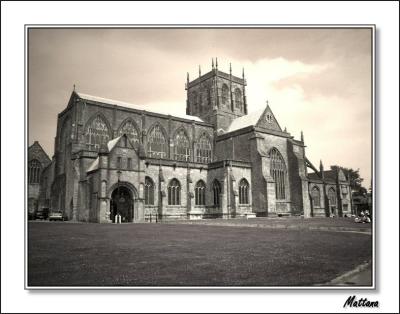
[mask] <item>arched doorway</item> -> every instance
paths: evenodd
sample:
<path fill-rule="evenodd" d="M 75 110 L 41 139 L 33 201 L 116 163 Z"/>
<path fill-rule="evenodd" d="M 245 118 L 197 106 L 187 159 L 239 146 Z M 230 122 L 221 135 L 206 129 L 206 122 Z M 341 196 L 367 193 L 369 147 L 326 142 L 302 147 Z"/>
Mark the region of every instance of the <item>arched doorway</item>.
<path fill-rule="evenodd" d="M 114 224 L 117 213 L 121 215 L 121 222 L 133 222 L 134 214 L 134 202 L 132 193 L 128 187 L 122 185 L 115 188 L 111 194 L 110 211 L 110 218 Z"/>

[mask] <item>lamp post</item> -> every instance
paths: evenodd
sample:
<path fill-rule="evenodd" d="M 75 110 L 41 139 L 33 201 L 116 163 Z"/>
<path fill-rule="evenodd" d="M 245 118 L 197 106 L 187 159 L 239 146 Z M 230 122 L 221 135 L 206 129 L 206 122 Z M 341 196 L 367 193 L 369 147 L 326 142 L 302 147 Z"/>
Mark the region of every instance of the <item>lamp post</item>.
<path fill-rule="evenodd" d="M 120 193 L 120 177 L 122 172 L 119 169 L 117 172 L 118 179 L 117 184 L 117 200 L 116 204 L 117 208 L 115 217 L 116 216 L 119 215 L 119 209 Z M 115 218 L 114 219 L 115 221 Z"/>

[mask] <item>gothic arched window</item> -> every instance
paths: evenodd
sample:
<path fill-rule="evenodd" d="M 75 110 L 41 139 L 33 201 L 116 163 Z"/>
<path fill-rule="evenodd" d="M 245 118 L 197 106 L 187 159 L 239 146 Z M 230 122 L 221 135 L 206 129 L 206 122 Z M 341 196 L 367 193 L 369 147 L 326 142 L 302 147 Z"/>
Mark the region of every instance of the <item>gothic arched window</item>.
<path fill-rule="evenodd" d="M 156 124 L 150 131 L 148 135 L 147 142 L 147 153 L 149 157 L 156 158 L 166 158 L 168 149 L 167 141 L 162 130 L 160 125 Z"/>
<path fill-rule="evenodd" d="M 239 88 L 236 88 L 234 93 L 235 97 L 235 107 L 237 108 L 241 108 L 242 106 L 242 93 Z"/>
<path fill-rule="evenodd" d="M 181 188 L 180 184 L 178 180 L 174 178 L 175 179 L 172 179 L 168 187 L 168 205 L 180 205 L 180 201 L 181 197 L 180 196 Z"/>
<path fill-rule="evenodd" d="M 311 191 L 312 203 L 314 207 L 320 207 L 320 191 L 318 187 L 316 186 L 314 186 Z"/>
<path fill-rule="evenodd" d="M 41 167 L 41 163 L 36 159 L 34 159 L 29 162 L 28 173 L 28 182 L 31 184 L 36 184 L 40 182 Z"/>
<path fill-rule="evenodd" d="M 330 206 L 331 205 L 336 205 L 337 201 L 336 194 L 336 192 L 334 188 L 330 188 L 328 191 L 328 197 Z"/>
<path fill-rule="evenodd" d="M 197 113 L 198 107 L 198 94 L 195 92 L 193 92 L 192 95 L 192 101 L 193 107 L 192 114 L 195 113 Z"/>
<path fill-rule="evenodd" d="M 109 140 L 110 135 L 109 134 L 109 129 L 106 123 L 101 116 L 97 116 L 90 124 L 87 128 L 86 135 L 86 145 L 89 150 L 97 150 L 100 148 L 101 144 L 106 144 Z"/>
<path fill-rule="evenodd" d="M 137 145 L 139 144 L 139 133 L 133 121 L 129 120 L 127 120 L 120 128 L 118 134 L 120 136 L 124 134 L 126 134 L 132 144 L 136 146 Z"/>
<path fill-rule="evenodd" d="M 209 87 L 207 90 L 207 105 L 210 109 L 211 107 L 211 90 Z"/>
<path fill-rule="evenodd" d="M 189 138 L 188 138 L 184 129 L 180 129 L 177 133 L 175 137 L 175 159 L 181 161 L 189 161 L 191 153 L 190 144 Z"/>
<path fill-rule="evenodd" d="M 198 99 L 199 113 L 202 114 L 203 110 L 203 99 L 202 94 L 200 91 Z"/>
<path fill-rule="evenodd" d="M 204 181 L 201 180 L 197 182 L 195 188 L 195 205 L 205 205 L 205 194 L 206 186 L 204 182 Z"/>
<path fill-rule="evenodd" d="M 207 163 L 211 162 L 212 154 L 212 149 L 211 142 L 207 135 L 203 134 L 199 139 L 197 143 L 196 144 L 196 161 L 202 163 Z"/>
<path fill-rule="evenodd" d="M 221 96 L 222 100 L 222 104 L 227 105 L 229 105 L 229 89 L 227 85 L 225 84 L 223 84 L 222 89 L 222 94 Z"/>
<path fill-rule="evenodd" d="M 219 206 L 220 204 L 220 199 L 221 187 L 219 181 L 215 179 L 213 182 L 213 202 L 214 206 Z"/>
<path fill-rule="evenodd" d="M 151 178 L 147 177 L 145 178 L 144 193 L 145 201 L 145 205 L 154 205 L 154 184 Z"/>
<path fill-rule="evenodd" d="M 246 179 L 243 178 L 240 182 L 239 185 L 239 204 L 249 204 L 249 184 Z"/>
<path fill-rule="evenodd" d="M 275 195 L 277 200 L 281 200 L 286 198 L 285 188 L 286 168 L 285 163 L 281 155 L 277 149 L 273 148 L 270 153 L 270 163 L 271 161 L 270 167 L 271 165 L 270 173 L 273 178 L 275 182 Z"/>

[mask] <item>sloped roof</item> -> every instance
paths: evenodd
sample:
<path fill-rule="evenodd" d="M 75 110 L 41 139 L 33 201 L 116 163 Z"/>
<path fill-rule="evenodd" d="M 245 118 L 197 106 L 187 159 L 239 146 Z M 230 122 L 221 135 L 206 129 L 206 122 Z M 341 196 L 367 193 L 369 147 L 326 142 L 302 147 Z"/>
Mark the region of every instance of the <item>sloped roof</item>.
<path fill-rule="evenodd" d="M 99 157 L 97 157 L 89 167 L 87 170 L 87 172 L 90 172 L 95 170 L 98 169 L 99 159 Z"/>
<path fill-rule="evenodd" d="M 324 171 L 324 177 L 327 181 L 328 180 L 336 181 L 336 171 L 334 170 L 328 170 Z M 321 180 L 322 178 L 319 173 L 312 172 L 314 173 L 309 173 L 308 176 L 309 179 L 314 179 Z"/>
<path fill-rule="evenodd" d="M 119 106 L 126 107 L 139 110 L 166 115 L 170 115 L 167 108 L 165 111 L 159 110 L 150 110 L 146 107 L 133 104 L 121 101 L 94 96 L 75 91 L 75 92 L 79 97 L 83 99 L 102 103 Z M 205 122 L 203 120 L 198 117 L 184 114 L 174 114 L 175 117 L 201 122 Z"/>
<path fill-rule="evenodd" d="M 115 146 L 118 142 L 119 140 L 122 136 L 122 135 L 109 141 L 107 144 L 108 151 L 111 152 L 111 151 Z"/>
<path fill-rule="evenodd" d="M 118 142 L 122 135 L 109 141 L 107 144 L 108 151 L 111 152 L 111 151 L 115 146 Z M 99 157 L 97 157 L 89 167 L 87 170 L 87 172 L 90 172 L 94 170 L 98 169 L 99 161 Z"/>
<path fill-rule="evenodd" d="M 234 119 L 228 129 L 227 132 L 231 132 L 237 130 L 242 129 L 249 126 L 253 126 L 256 125 L 264 111 L 265 111 L 265 107 L 264 109 L 258 110 L 238 118 Z"/>

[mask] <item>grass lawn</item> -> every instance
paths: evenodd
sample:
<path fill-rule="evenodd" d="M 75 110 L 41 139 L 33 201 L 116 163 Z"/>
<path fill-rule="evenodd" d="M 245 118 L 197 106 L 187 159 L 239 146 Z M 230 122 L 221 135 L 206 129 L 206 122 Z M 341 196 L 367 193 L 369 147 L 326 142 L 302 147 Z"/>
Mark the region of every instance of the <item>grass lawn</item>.
<path fill-rule="evenodd" d="M 279 229 L 251 228 L 245 227 L 174 224 L 102 224 L 30 222 L 28 226 L 28 286 L 307 286 L 324 283 L 342 274 L 371 259 L 372 255 L 371 243 L 372 238 L 370 234 L 340 232 Z"/>

